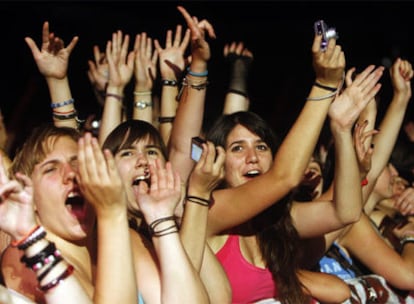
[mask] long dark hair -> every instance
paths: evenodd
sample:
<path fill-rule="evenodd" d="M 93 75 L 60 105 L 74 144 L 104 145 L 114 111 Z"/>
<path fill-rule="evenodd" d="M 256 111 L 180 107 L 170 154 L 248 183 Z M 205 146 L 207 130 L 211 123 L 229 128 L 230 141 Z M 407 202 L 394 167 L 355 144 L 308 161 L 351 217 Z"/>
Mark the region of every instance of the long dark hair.
<path fill-rule="evenodd" d="M 290 214 L 290 208 L 291 204 L 290 195 L 288 195 L 256 216 L 248 223 L 249 231 L 256 236 L 262 256 L 265 260 L 266 266 L 272 274 L 280 299 L 281 303 L 307 303 L 310 299 L 303 292 L 301 284 L 297 275 L 299 269 L 300 255 L 300 249 L 299 236 L 293 224 Z M 257 135 L 265 142 L 269 145 L 274 156 L 280 144 L 279 140 L 266 121 L 256 114 L 252 112 L 237 112 L 232 114 L 220 116 L 212 125 L 205 137 L 216 145 L 226 147 L 226 141 L 229 134 L 237 125 L 241 125 Z"/>

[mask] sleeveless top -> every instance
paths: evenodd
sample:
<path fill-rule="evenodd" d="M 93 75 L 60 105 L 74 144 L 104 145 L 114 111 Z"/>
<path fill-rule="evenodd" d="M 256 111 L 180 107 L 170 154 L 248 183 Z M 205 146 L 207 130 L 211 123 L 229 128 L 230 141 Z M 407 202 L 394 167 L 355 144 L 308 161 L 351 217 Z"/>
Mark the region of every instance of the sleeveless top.
<path fill-rule="evenodd" d="M 247 261 L 243 256 L 240 248 L 238 235 L 229 235 L 229 236 L 224 245 L 216 254 L 216 256 L 223 267 L 228 277 L 232 290 L 232 303 L 235 304 L 250 303 L 265 299 L 273 298 L 277 298 L 278 295 L 272 275 L 269 270 L 257 267 Z"/>
<path fill-rule="evenodd" d="M 356 274 L 353 268 L 354 268 L 353 261 L 343 250 L 335 241 L 329 249 L 325 255 L 320 259 L 319 263 L 320 271 L 326 273 L 334 275 L 344 280 L 355 278 Z"/>

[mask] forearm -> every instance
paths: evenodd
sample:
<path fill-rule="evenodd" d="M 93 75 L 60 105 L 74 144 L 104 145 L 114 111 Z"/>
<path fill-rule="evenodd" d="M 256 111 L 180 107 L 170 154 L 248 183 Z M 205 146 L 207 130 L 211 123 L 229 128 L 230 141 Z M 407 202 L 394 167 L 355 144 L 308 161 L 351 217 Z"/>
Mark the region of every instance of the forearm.
<path fill-rule="evenodd" d="M 182 180 L 186 181 L 192 169 L 194 164 L 189 155 L 190 154 L 191 138 L 200 135 L 202 128 L 205 99 L 207 87 L 207 77 L 194 77 L 187 74 L 188 84 L 184 86 L 183 94 L 177 109 L 176 116 L 172 130 L 170 142 L 170 151 L 169 158 L 172 163 L 175 170 L 179 172 Z M 196 83 L 200 84 L 199 89 L 192 85 Z"/>
<path fill-rule="evenodd" d="M 301 181 L 304 172 L 308 164 L 315 147 L 327 115 L 329 107 L 334 97 L 330 97 L 319 101 L 307 101 L 295 122 L 289 131 L 276 155 L 273 168 L 279 168 L 276 170 L 283 170 L 282 175 L 288 177 L 292 186 L 296 186 Z M 327 91 L 313 85 L 308 98 L 315 98 L 327 96 Z"/>
<path fill-rule="evenodd" d="M 142 120 L 147 122 L 151 124 L 153 123 L 152 118 L 153 105 L 152 96 L 152 92 L 153 91 L 149 90 L 142 91 L 135 89 L 134 92 L 134 98 L 133 111 L 132 115 L 133 119 Z"/>
<path fill-rule="evenodd" d="M 136 303 L 138 297 L 136 279 L 135 275 L 130 236 L 126 211 L 109 218 L 98 218 L 98 255 L 94 299 L 94 303 Z"/>
<path fill-rule="evenodd" d="M 374 137 L 373 142 L 375 145 L 374 152 L 372 158 L 372 164 L 371 169 L 368 175 L 369 179 L 376 179 L 382 171 L 385 166 L 387 165 L 402 125 L 408 104 L 409 99 L 407 95 L 402 93 L 400 94 L 395 94 L 393 99 L 391 102 L 379 127 L 380 132 Z"/>
<path fill-rule="evenodd" d="M 333 202 L 334 202 L 338 219 L 342 225 L 349 224 L 358 220 L 361 214 L 362 206 L 361 180 L 355 151 L 350 130 L 345 131 L 334 131 L 333 133 L 335 146 L 335 161 L 334 192 Z"/>
<path fill-rule="evenodd" d="M 101 146 L 111 131 L 116 128 L 121 122 L 123 109 L 123 88 L 114 86 L 108 86 L 106 93 L 105 102 L 102 115 L 101 123 L 99 131 L 99 142 Z"/>
<path fill-rule="evenodd" d="M 240 111 L 248 111 L 250 102 L 248 97 L 243 95 L 231 92 L 227 92 L 225 98 L 225 100 L 223 110 L 223 114 L 227 115 L 233 113 Z"/>
<path fill-rule="evenodd" d="M 55 126 L 60 127 L 70 127 L 75 129 L 79 128 L 75 117 L 67 119 L 58 119 L 63 115 L 75 116 L 70 113 L 74 113 L 75 109 L 73 99 L 70 88 L 69 82 L 67 77 L 60 79 L 50 77 L 45 79 L 46 80 L 51 100 L 51 104 L 53 112 L 54 122 Z"/>
<path fill-rule="evenodd" d="M 162 303 L 209 303 L 208 296 L 204 286 L 197 272 L 191 264 L 181 243 L 178 233 L 169 234 L 157 237 L 153 237 L 153 241 L 159 260 L 161 271 L 161 286 Z"/>
<path fill-rule="evenodd" d="M 178 83 L 175 84 L 174 80 L 170 80 L 168 85 L 163 84 L 162 86 L 160 111 L 159 124 L 159 130 L 162 137 L 166 145 L 169 146 L 170 136 L 171 136 L 172 128 L 175 119 L 177 108 L 177 102 L 176 98 L 178 94 Z"/>
<path fill-rule="evenodd" d="M 187 201 L 185 207 L 183 219 L 182 224 L 180 230 L 180 235 L 184 248 L 194 267 L 199 272 L 202 264 L 204 248 L 206 244 L 206 233 L 208 210 L 208 206 L 203 206 Z"/>

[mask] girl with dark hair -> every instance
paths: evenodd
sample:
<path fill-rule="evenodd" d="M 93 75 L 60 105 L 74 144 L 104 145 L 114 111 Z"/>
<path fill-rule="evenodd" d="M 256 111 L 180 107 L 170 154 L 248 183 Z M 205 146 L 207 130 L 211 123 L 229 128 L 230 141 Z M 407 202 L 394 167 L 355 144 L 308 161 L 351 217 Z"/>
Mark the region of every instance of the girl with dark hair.
<path fill-rule="evenodd" d="M 299 269 L 299 239 L 321 235 L 345 226 L 359 219 L 362 204 L 359 174 L 355 152 L 352 141 L 351 129 L 360 112 L 381 87 L 376 83 L 381 78 L 383 67 L 375 69 L 370 65 L 354 82 L 328 106 L 332 131 L 337 151 L 335 173 L 336 192 L 333 201 L 323 201 L 312 204 L 291 203 L 288 196 L 300 179 L 288 183 L 283 171 L 295 175 L 296 170 L 300 171 L 298 178 L 302 176 L 309 161 L 318 135 L 306 137 L 306 130 L 314 127 L 303 125 L 301 119 L 309 109 L 304 110 L 280 147 L 273 132 L 263 119 L 251 112 L 238 112 L 220 117 L 207 133 L 206 138 L 217 146 L 223 146 L 226 152 L 225 169 L 225 181 L 221 188 L 213 192 L 214 203 L 209 212 L 207 232 L 209 244 L 222 264 L 232 285 L 233 303 L 251 303 L 270 298 L 274 298 L 284 303 L 308 303 L 311 297 L 317 298 L 322 295 L 313 294 L 311 285 L 301 284 L 301 278 L 304 274 Z M 315 99 L 319 92 L 312 90 L 308 100 Z M 305 147 L 301 146 L 307 139 L 312 143 Z M 301 129 L 302 135 L 291 135 Z M 305 149 L 298 152 L 292 142 L 297 143 L 297 149 Z M 317 132 L 321 129 L 322 123 L 317 126 Z M 311 107 L 317 105 L 312 101 Z M 355 104 L 359 110 L 355 111 Z"/>

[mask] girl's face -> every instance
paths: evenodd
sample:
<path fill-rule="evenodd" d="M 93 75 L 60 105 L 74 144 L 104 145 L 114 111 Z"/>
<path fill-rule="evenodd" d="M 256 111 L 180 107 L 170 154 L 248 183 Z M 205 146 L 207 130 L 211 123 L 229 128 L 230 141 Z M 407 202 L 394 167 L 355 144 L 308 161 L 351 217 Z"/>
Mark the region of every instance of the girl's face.
<path fill-rule="evenodd" d="M 135 142 L 129 147 L 124 147 L 115 154 L 115 159 L 117 167 L 126 190 L 129 204 L 128 208 L 135 211 L 139 210 L 138 204 L 134 195 L 133 186 L 138 185 L 140 181 L 144 181 L 148 183 L 150 182 L 149 164 L 155 165 L 155 160 L 160 159 L 164 165 L 166 161 L 161 151 L 161 148 L 155 144 L 153 140 L 149 138 L 145 138 Z"/>
<path fill-rule="evenodd" d="M 273 161 L 272 152 L 270 148 L 260 137 L 253 133 L 243 126 L 237 125 L 228 135 L 226 143 L 225 179 L 228 186 L 235 187 L 245 183 L 253 178 L 262 174 L 268 171 Z"/>

